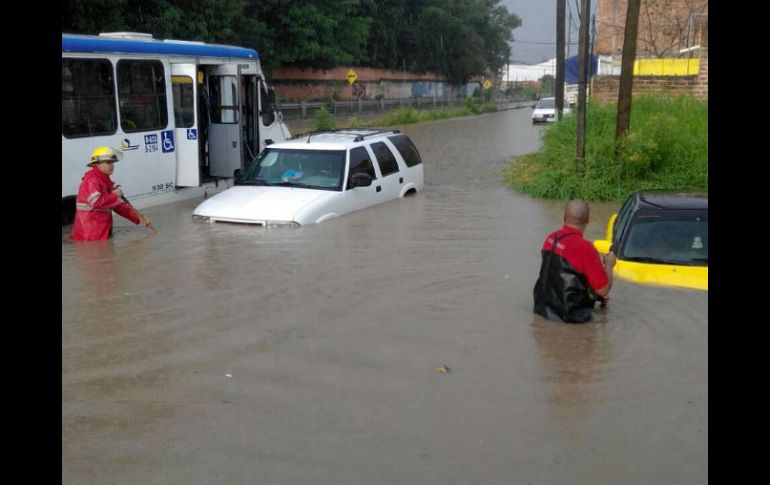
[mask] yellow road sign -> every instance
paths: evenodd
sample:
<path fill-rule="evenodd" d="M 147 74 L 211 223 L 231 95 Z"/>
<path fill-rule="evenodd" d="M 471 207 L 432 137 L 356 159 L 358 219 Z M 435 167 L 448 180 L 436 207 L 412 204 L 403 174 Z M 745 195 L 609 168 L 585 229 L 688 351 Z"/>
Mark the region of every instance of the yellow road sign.
<path fill-rule="evenodd" d="M 491 81 L 487 79 L 487 80 L 484 81 L 483 85 L 484 89 L 489 89 L 493 86 L 492 85 Z"/>
<path fill-rule="evenodd" d="M 357 75 L 353 69 L 352 68 L 348 70 L 347 76 L 347 80 L 351 85 L 356 81 L 357 77 Z"/>

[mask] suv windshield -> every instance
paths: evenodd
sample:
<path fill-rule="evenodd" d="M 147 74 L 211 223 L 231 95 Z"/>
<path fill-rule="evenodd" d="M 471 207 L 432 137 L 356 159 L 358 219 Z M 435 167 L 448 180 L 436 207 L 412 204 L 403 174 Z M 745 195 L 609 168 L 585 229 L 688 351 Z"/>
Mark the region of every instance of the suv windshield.
<path fill-rule="evenodd" d="M 696 210 L 694 214 L 679 214 L 675 216 L 652 216 L 638 215 L 632 222 L 625 242 L 622 248 L 620 259 L 633 261 L 694 266 L 708 266 L 708 213 Z"/>
<path fill-rule="evenodd" d="M 239 183 L 243 185 L 272 185 L 289 186 L 325 190 L 341 190 L 343 170 L 345 161 L 345 150 L 318 150 L 266 148 L 248 169 Z"/>

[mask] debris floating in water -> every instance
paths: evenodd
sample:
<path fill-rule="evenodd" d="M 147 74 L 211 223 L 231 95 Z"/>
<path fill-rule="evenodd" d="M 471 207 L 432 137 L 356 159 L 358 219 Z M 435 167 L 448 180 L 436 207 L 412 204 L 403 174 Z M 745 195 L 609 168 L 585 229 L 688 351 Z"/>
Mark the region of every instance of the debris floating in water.
<path fill-rule="evenodd" d="M 438 372 L 444 374 L 450 371 L 450 369 L 448 366 L 444 365 L 440 365 L 435 368 L 436 372 Z"/>

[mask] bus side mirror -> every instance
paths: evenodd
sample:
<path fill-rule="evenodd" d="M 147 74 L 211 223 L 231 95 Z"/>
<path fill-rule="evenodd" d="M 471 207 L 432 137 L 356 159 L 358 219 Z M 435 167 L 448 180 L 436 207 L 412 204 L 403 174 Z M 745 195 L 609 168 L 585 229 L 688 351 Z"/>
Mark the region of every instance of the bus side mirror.
<path fill-rule="evenodd" d="M 262 121 L 265 126 L 269 126 L 275 121 L 276 101 L 276 96 L 275 92 L 273 88 L 269 88 L 266 95 L 262 101 L 262 110 L 261 108 Z"/>

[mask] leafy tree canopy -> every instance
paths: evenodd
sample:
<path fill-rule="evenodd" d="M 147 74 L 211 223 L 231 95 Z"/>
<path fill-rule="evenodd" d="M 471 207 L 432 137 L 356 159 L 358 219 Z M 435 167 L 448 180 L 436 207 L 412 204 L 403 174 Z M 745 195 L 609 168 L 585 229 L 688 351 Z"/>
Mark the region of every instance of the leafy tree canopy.
<path fill-rule="evenodd" d="M 318 69 L 352 64 L 393 69 L 407 69 L 419 72 L 432 71 L 444 74 L 451 82 L 466 82 L 471 76 L 495 74 L 501 70 L 510 56 L 513 29 L 521 25 L 521 19 L 499 4 L 501 0 L 62 0 L 62 32 L 92 34 L 110 31 L 131 31 L 152 33 L 156 38 L 172 38 L 239 45 L 253 48 L 261 54 L 263 65 L 267 70 L 283 65 Z"/>

